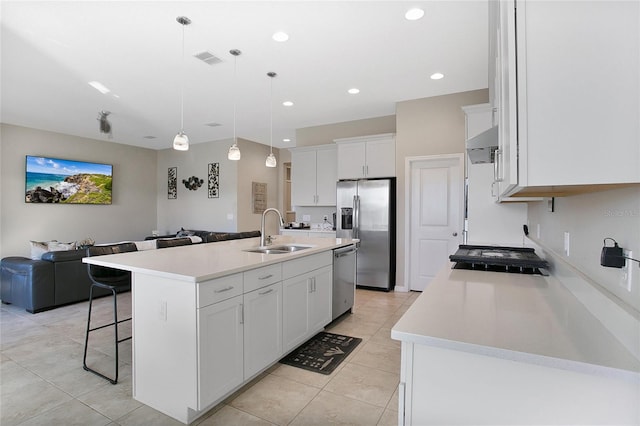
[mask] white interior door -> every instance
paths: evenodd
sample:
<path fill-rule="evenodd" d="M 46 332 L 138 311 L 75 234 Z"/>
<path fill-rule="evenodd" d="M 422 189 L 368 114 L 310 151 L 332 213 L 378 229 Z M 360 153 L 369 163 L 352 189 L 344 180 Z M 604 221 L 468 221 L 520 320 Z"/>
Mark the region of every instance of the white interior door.
<path fill-rule="evenodd" d="M 408 233 L 410 240 L 409 255 L 410 263 L 409 286 L 410 290 L 422 291 L 441 268 L 449 261 L 448 256 L 455 252 L 461 240 L 463 215 L 463 188 L 464 174 L 462 153 L 449 156 L 435 156 L 411 162 L 410 173 L 410 228 Z"/>

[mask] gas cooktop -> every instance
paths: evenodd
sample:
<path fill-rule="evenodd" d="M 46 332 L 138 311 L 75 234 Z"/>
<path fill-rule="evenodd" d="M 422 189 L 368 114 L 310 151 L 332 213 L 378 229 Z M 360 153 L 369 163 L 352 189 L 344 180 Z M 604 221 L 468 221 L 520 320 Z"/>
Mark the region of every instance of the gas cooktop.
<path fill-rule="evenodd" d="M 470 245 L 460 245 L 455 254 L 449 256 L 450 260 L 457 263 L 452 267 L 455 269 L 466 269 L 518 273 L 547 275 L 540 269 L 547 269 L 548 263 L 536 255 L 534 249 L 521 247 L 484 246 Z"/>

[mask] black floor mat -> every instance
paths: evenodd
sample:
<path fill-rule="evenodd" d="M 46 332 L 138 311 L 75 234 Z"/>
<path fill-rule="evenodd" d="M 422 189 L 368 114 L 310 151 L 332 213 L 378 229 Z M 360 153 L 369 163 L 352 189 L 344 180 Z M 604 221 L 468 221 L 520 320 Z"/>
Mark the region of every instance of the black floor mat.
<path fill-rule="evenodd" d="M 309 340 L 296 349 L 284 358 L 280 360 L 281 363 L 304 369 L 322 374 L 328 375 L 355 349 L 362 339 L 353 337 L 324 332 L 320 332 Z"/>

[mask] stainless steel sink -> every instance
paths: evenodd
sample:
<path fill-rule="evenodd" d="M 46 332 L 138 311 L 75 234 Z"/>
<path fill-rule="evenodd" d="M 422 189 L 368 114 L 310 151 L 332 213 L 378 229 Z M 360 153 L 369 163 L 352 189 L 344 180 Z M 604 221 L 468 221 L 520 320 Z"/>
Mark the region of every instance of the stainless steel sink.
<path fill-rule="evenodd" d="M 295 252 L 313 247 L 314 246 L 307 245 L 287 244 L 282 245 L 277 245 L 264 247 L 260 247 L 249 249 L 243 251 L 265 254 L 283 254 Z"/>

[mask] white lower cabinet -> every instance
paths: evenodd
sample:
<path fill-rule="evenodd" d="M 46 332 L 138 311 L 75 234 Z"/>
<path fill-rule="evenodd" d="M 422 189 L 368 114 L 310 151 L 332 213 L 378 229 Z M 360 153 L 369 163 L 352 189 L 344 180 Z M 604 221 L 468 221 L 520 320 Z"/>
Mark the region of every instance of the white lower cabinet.
<path fill-rule="evenodd" d="M 198 323 L 198 409 L 202 410 L 241 384 L 244 380 L 244 368 L 243 363 L 244 343 L 242 318 L 243 296 L 238 296 L 198 309 L 197 319 Z"/>
<path fill-rule="evenodd" d="M 283 326 L 284 352 L 288 352 L 307 340 L 331 321 L 332 269 L 329 265 L 319 269 L 290 278 L 283 281 Z"/>
<path fill-rule="evenodd" d="M 278 282 L 263 288 L 244 294 L 244 378 L 249 379 L 266 367 L 280 358 L 283 350 L 282 339 L 282 283 Z"/>

